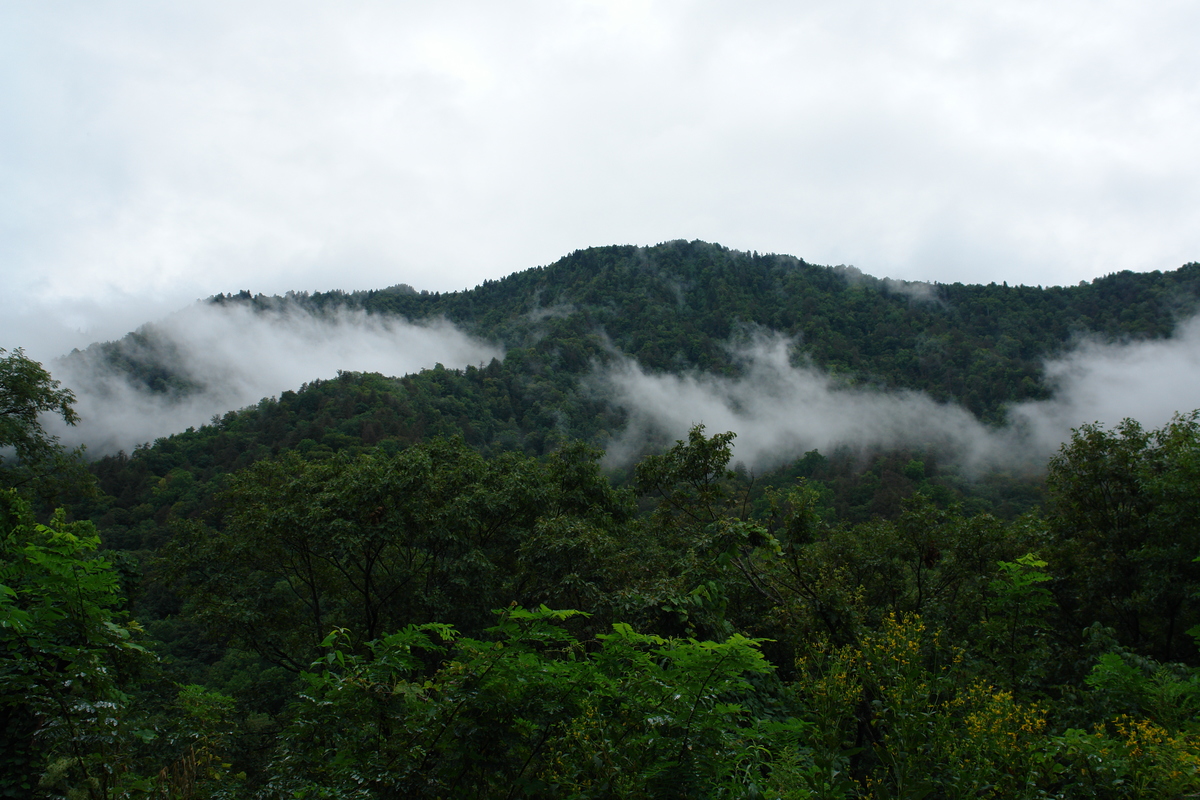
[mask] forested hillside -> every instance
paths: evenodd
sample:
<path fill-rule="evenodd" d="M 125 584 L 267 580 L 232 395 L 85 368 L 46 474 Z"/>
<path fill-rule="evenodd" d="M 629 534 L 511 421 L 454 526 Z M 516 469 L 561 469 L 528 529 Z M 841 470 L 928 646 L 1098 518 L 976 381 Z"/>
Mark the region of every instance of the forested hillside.
<path fill-rule="evenodd" d="M 212 480 L 264 457 L 295 449 L 311 458 L 372 447 L 401 448 L 434 436 L 456 436 L 486 455 L 515 451 L 541 457 L 576 439 L 603 448 L 624 428 L 626 415 L 580 379 L 616 353 L 631 354 L 650 369 L 736 372 L 741 366 L 726 345 L 745 326 L 760 326 L 796 338 L 797 354 L 853 383 L 910 388 L 966 404 L 985 418 L 999 418 L 1005 403 L 1044 396 L 1043 360 L 1085 334 L 1116 340 L 1169 335 L 1178 320 L 1195 310 L 1200 296 L 1200 264 L 1167 273 L 1123 273 L 1071 288 L 896 284 L 869 278 L 849 268 L 817 267 L 789 257 L 742 254 L 700 242 L 676 242 L 653 248 L 609 247 L 577 252 L 548 267 L 528 270 L 465 292 L 437 295 L 400 287 L 377 292 L 280 297 L 216 296 L 210 302 L 276 309 L 294 304 L 327 313 L 347 306 L 416 320 L 446 317 L 474 334 L 505 345 L 506 358 L 460 370 L 440 367 L 401 377 L 345 373 L 333 380 L 317 380 L 138 451 L 100 459 L 93 467 L 104 489 L 100 503 L 84 513 L 104 523 L 109 539 L 131 549 L 164 536 L 167 519 L 194 514 L 213 494 Z M 837 497 L 829 500 L 847 522 L 898 509 L 898 498 L 918 485 L 901 470 L 913 457 L 923 463 L 922 479 L 1003 516 L 1028 508 L 1037 488 L 994 474 L 962 496 L 963 486 L 939 470 L 939 453 L 876 454 L 872 465 L 849 453 L 827 452 L 783 472 L 793 477 L 821 478 Z M 150 328 L 73 356 L 98 360 L 158 392 L 186 394 L 195 379 L 179 372 L 180 356 Z M 671 441 L 648 442 L 648 451 Z"/>
<path fill-rule="evenodd" d="M 1005 403 L 1043 395 L 1041 363 L 1083 334 L 1111 340 L 1168 336 L 1178 321 L 1195 313 L 1200 301 L 1200 263 L 1164 273 L 1117 273 L 1074 287 L 920 284 L 874 279 L 851 267 L 820 267 L 789 256 L 746 254 L 708 243 L 679 241 L 648 248 L 615 246 L 578 251 L 549 266 L 529 270 L 461 292 L 433 294 L 401 286 L 381 291 L 269 297 L 247 293 L 214 296 L 213 304 L 242 303 L 265 309 L 294 304 L 325 311 L 348 307 L 415 320 L 445 317 L 474 335 L 504 344 L 517 372 L 559 376 L 585 374 L 593 359 L 604 359 L 615 349 L 653 370 L 731 371 L 737 368 L 725 345 L 748 326 L 758 326 L 797 339 L 800 353 L 822 368 L 859 381 L 922 390 L 939 399 L 954 399 L 982 417 L 994 416 Z M 117 342 L 98 345 L 73 357 L 91 357 L 126 372 L 156 390 L 188 391 L 187 377 L 171 374 L 177 359 L 169 344 L 155 340 L 152 328 Z M 567 415 L 585 436 L 596 432 L 581 412 Z"/>
<path fill-rule="evenodd" d="M 631 356 L 647 371 L 736 374 L 746 366 L 728 345 L 765 329 L 793 339 L 793 353 L 850 386 L 918 390 L 999 423 L 1008 404 L 1047 396 L 1043 363 L 1086 337 L 1112 341 L 1165 338 L 1198 307 L 1200 264 L 1165 273 L 1123 273 L 1067 288 L 904 284 L 780 256 L 739 253 L 698 241 L 594 249 L 463 292 L 430 295 L 402 285 L 374 293 L 212 297 L 211 305 L 450 322 L 505 351 L 490 363 L 397 376 L 352 372 L 312 382 L 129 451 L 80 464 L 37 425 L 31 407 L 72 419 L 71 396 L 19 351 L 4 354 L 1 448 L 16 447 L 18 463 L 2 462 L 0 600 L 0 797 L 1177 797 L 1200 791 L 1200 526 L 1200 418 L 1188 408 L 1163 428 L 1081 426 L 1041 473 L 967 473 L 934 447 L 812 450 L 758 475 L 732 461 L 736 433 L 696 426 L 680 441 L 647 440 L 630 464 L 602 458 L 630 419 L 592 380 L 598 366 Z M 68 357 L 175 402 L 204 389 L 171 339 L 152 327 Z"/>

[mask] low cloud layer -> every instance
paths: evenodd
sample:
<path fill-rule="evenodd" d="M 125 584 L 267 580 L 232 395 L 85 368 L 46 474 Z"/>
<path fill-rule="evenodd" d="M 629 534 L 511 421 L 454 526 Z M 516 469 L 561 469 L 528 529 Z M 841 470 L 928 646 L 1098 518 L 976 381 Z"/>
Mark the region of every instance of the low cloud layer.
<path fill-rule="evenodd" d="M 1162 427 L 1175 413 L 1185 413 L 1200 408 L 1200 315 L 1180 324 L 1171 338 L 1115 345 L 1092 341 L 1084 342 L 1064 357 L 1046 363 L 1046 379 L 1053 392 L 1051 400 L 1023 403 L 1010 410 L 1010 419 L 1035 440 L 1055 444 L 1069 437 L 1069 429 L 1092 421 L 1111 426 L 1127 417 L 1135 419 L 1148 428 Z"/>
<path fill-rule="evenodd" d="M 1065 355 L 1046 363 L 1045 375 L 1053 397 L 1011 406 L 1005 426 L 986 426 L 961 406 L 936 402 L 924 393 L 853 387 L 809 364 L 792 364 L 792 341 L 764 331 L 735 347 L 744 369 L 738 378 L 699 373 L 652 374 L 631 359 L 619 358 L 593 377 L 592 388 L 629 414 L 627 429 L 608 447 L 613 462 L 632 459 L 653 442 L 683 438 L 692 424 L 703 423 L 709 432 L 736 431 L 735 458 L 756 469 L 770 468 L 814 450 L 933 447 L 972 472 L 993 468 L 1038 470 L 1076 426 L 1096 421 L 1110 426 L 1129 416 L 1149 427 L 1160 427 L 1176 413 L 1200 408 L 1200 316 L 1182 323 L 1170 339 L 1116 344 L 1085 340 Z M 402 375 L 441 363 L 451 368 L 482 363 L 504 354 L 497 346 L 475 340 L 445 321 L 419 325 L 352 312 L 317 317 L 293 305 L 257 313 L 244 306 L 198 304 L 146 328 L 170 355 L 169 369 L 199 390 L 182 396 L 157 395 L 102 367 L 96 357 L 68 359 L 52 366 L 54 374 L 77 393 L 81 425 L 57 430 L 67 444 L 86 444 L 94 455 L 109 453 L 208 422 L 212 417 L 344 370 Z"/>
<path fill-rule="evenodd" d="M 816 449 L 826 452 L 841 446 L 859 450 L 899 447 L 936 448 L 970 471 L 993 469 L 1039 469 L 1076 426 L 1095 421 L 1111 425 L 1129 416 L 1152 428 L 1167 423 L 1174 413 L 1200 408 L 1200 317 L 1183 324 L 1171 339 L 1124 344 L 1084 343 L 1064 357 L 1046 363 L 1046 374 L 1054 396 L 1049 400 L 1018 404 L 1010 409 L 1005 427 L 987 427 L 960 405 L 938 403 L 923 393 L 848 387 L 811 365 L 792 365 L 789 353 L 791 342 L 779 335 L 763 334 L 736 349 L 745 369 L 738 378 L 702 374 L 666 375 L 646 373 L 635 361 L 624 359 L 597 376 L 597 387 L 631 415 L 629 425 L 609 449 L 610 460 L 619 461 L 636 456 L 649 438 L 683 438 L 690 426 L 702 422 L 709 432 L 736 431 L 735 459 L 755 469 L 769 469 Z"/>
<path fill-rule="evenodd" d="M 209 422 L 211 417 L 299 387 L 302 383 L 335 377 L 338 371 L 370 371 L 399 376 L 441 363 L 450 368 L 482 363 L 504 355 L 500 348 L 471 338 L 445 320 L 420 325 L 347 311 L 319 317 L 290 304 L 278 310 L 257 313 L 244 306 L 198 304 L 146 328 L 173 361 L 165 366 L 200 389 L 181 396 L 155 394 L 102 366 L 96 357 L 77 357 L 53 365 L 53 374 L 78 395 L 79 426 L 55 430 L 66 444 L 86 444 L 93 455 L 107 454 Z"/>

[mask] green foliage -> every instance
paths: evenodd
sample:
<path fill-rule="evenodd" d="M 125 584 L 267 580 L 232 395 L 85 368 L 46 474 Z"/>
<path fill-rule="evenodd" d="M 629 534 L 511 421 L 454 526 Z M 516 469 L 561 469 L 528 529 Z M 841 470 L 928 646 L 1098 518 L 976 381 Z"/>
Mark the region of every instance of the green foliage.
<path fill-rule="evenodd" d="M 1055 536 L 1055 572 L 1065 577 L 1058 591 L 1060 601 L 1073 616 L 1079 630 L 1096 621 L 1115 629 L 1123 644 L 1164 660 L 1195 655 L 1194 646 L 1183 634 L 1200 619 L 1200 608 L 1193 597 L 1200 580 L 1200 567 L 1192 560 L 1200 550 L 1200 498 L 1195 489 L 1200 473 L 1200 412 L 1177 416 L 1160 430 L 1146 431 L 1134 420 L 1125 420 L 1111 432 L 1098 425 L 1081 426 L 1050 462 L 1048 479 L 1052 529 Z"/>
<path fill-rule="evenodd" d="M 0 347 L 0 448 L 12 447 L 20 461 L 33 462 L 43 460 L 54 450 L 55 440 L 45 432 L 38 417 L 46 411 L 58 414 L 69 424 L 74 424 L 79 420 L 73 408 L 75 397 L 70 390 L 60 388 L 60 382 L 52 379 L 50 375 L 40 364 L 25 357 L 22 349 L 18 348 L 9 354 Z"/>
<path fill-rule="evenodd" d="M 986 618 L 982 624 L 980 633 L 985 649 L 990 648 L 1008 690 L 1029 689 L 1040 684 L 1044 676 L 1044 669 L 1051 656 L 1050 647 L 1046 639 L 1050 626 L 1048 611 L 1056 605 L 1053 596 L 1042 584 L 1050 581 L 1050 576 L 1042 570 L 1049 564 L 1031 552 L 1010 562 L 999 561 L 1000 575 L 989 583 L 990 594 L 986 606 Z"/>
<path fill-rule="evenodd" d="M 181 798 L 201 798 L 224 797 L 243 783 L 245 775 L 233 772 L 227 759 L 236 746 L 236 701 L 232 698 L 199 685 L 186 685 L 154 715 L 142 720 L 142 726 L 133 733 L 142 743 L 142 751 L 152 755 L 143 761 L 154 765 L 151 778 L 139 781 L 129 788 L 140 790 L 150 797 Z M 141 797 L 140 791 L 129 791 L 129 795 Z"/>
<path fill-rule="evenodd" d="M 822 648 L 800 660 L 795 689 L 809 710 L 807 717 L 815 729 L 811 741 L 833 791 L 824 795 L 894 798 L 1041 797 L 1034 784 L 1040 765 L 1044 711 L 1015 701 L 1011 693 L 996 689 L 972 675 L 962 652 L 916 617 L 889 616 L 855 646 Z"/>
<path fill-rule="evenodd" d="M 1085 681 L 1093 691 L 1093 702 L 1097 704 L 1101 716 L 1108 717 L 1120 714 L 1147 718 L 1172 731 L 1197 731 L 1200 727 L 1200 671 L 1178 664 L 1164 664 L 1115 647 L 1100 656 Z"/>
<path fill-rule="evenodd" d="M 129 685 L 151 658 L 137 639 L 137 625 L 122 621 L 120 587 L 109 562 L 93 555 L 99 541 L 90 523 L 67 523 L 60 511 L 47 525 L 36 523 L 27 503 L 11 490 L 0 490 L 0 738 L 0 792 L 5 796 L 28 796 L 36 786 L 46 791 L 61 787 L 78 789 L 86 797 L 114 797 L 130 755 L 130 736 L 125 717 Z"/>
<path fill-rule="evenodd" d="M 602 559 L 611 551 L 609 531 L 632 515 L 627 498 L 607 486 L 596 469 L 594 450 L 571 447 L 546 463 L 511 453 L 487 461 L 460 440 L 435 440 L 391 454 L 381 450 L 311 462 L 291 452 L 276 460 L 262 461 L 234 478 L 225 496 L 225 514 L 216 529 L 196 523 L 181 526 L 163 561 L 167 579 L 179 584 L 188 603 L 187 614 L 216 636 L 232 635 L 237 643 L 295 671 L 306 667 L 330 627 L 348 628 L 359 641 L 371 641 L 405 624 L 441 621 L 474 633 L 486 626 L 489 606 L 567 595 L 601 602 L 612 573 Z"/>
<path fill-rule="evenodd" d="M 1084 681 L 1088 691 L 1081 696 L 1087 727 L 1070 727 L 1045 743 L 1041 780 L 1051 796 L 1058 798 L 1125 798 L 1189 796 L 1200 790 L 1200 747 L 1196 746 L 1200 727 L 1200 675 L 1195 668 L 1176 663 L 1162 663 L 1131 651 L 1115 641 L 1112 631 L 1093 624 L 1087 632 L 1093 643 L 1102 647 Z"/>
<path fill-rule="evenodd" d="M 1178 422 L 1129 446 L 1103 438 L 1071 454 L 1080 468 L 1061 487 L 1056 513 L 1050 534 L 1035 515 L 1007 522 L 938 503 L 923 460 L 898 456 L 896 471 L 920 478 L 922 490 L 899 500 L 895 517 L 844 525 L 832 514 L 827 483 L 807 479 L 754 496 L 749 480 L 728 468 L 733 434 L 706 436 L 701 428 L 636 469 L 634 483 L 648 498 L 638 519 L 630 493 L 616 491 L 598 471 L 596 450 L 574 443 L 541 460 L 510 451 L 486 457 L 462 440 L 437 439 L 400 449 L 285 452 L 223 480 L 226 489 L 206 521 L 178 522 L 151 593 L 181 588 L 187 601 L 155 630 L 208 631 L 221 658 L 196 671 L 207 679 L 137 717 L 123 710 L 105 756 L 117 788 L 188 796 L 335 797 L 1049 797 L 1102 796 L 1173 796 L 1197 789 L 1196 682 L 1192 667 L 1160 663 L 1111 641 L 1070 647 L 1076 566 L 1107 538 L 1092 531 L 1113 519 L 1135 534 L 1146 519 L 1187 528 L 1193 467 L 1193 423 Z M 300 692 L 265 714 L 257 696 L 268 679 L 262 656 L 300 674 Z M 163 503 L 187 504 L 197 487 L 187 470 L 172 466 L 152 487 Z M 1093 482 L 1126 481 L 1116 517 L 1094 509 Z M 92 757 L 46 763 L 46 785 L 61 784 Z M 1179 554 L 1158 543 L 1136 562 L 1170 570 Z M 550 611 L 546 602 L 577 601 L 582 611 Z M 508 607 L 490 627 L 488 607 Z M 1071 686 L 1072 668 L 1093 670 Z M 1184 573 L 1180 591 L 1196 591 Z"/>
<path fill-rule="evenodd" d="M 148 472 L 160 478 L 176 466 L 195 471 L 202 482 L 284 448 L 326 453 L 381 444 L 404 446 L 436 436 L 458 436 L 487 454 L 509 449 L 542 456 L 571 438 L 603 446 L 628 420 L 579 378 L 611 359 L 614 346 L 654 371 L 690 368 L 735 375 L 742 367 L 727 345 L 741 330 L 768 329 L 799 340 L 804 356 L 850 383 L 917 389 L 942 400 L 956 400 L 992 421 L 1001 421 L 1006 403 L 1047 396 L 1041 381 L 1044 360 L 1069 346 L 1079 332 L 1113 340 L 1167 336 L 1200 295 L 1200 264 L 1165 273 L 1119 273 L 1077 287 L 931 286 L 927 302 L 889 289 L 889 284 L 843 269 L 816 266 L 785 256 L 740 253 L 707 243 L 678 241 L 649 248 L 613 247 L 577 251 L 550 266 L 528 270 L 456 293 L 340 292 L 272 298 L 246 294 L 212 299 L 270 312 L 297 305 L 320 316 L 348 307 L 415 320 L 444 318 L 508 349 L 504 360 L 458 370 L 435 368 L 401 378 L 346 373 L 216 419 L 212 425 L 158 442 L 153 453 L 113 459 L 97 467 L 108 493 L 118 499 Z M 100 362 L 139 383 L 170 396 L 187 394 L 190 378 L 180 373 L 170 343 L 150 329 L 72 357 Z M 888 468 L 871 492 L 840 491 L 839 515 L 848 523 L 895 510 L 903 491 L 922 480 L 912 461 L 921 460 L 927 480 L 934 475 L 934 462 L 925 454 Z M 138 503 L 130 497 L 112 507 L 95 509 L 125 531 L 139 527 Z"/>
<path fill-rule="evenodd" d="M 1194 736 L 1170 732 L 1150 721 L 1121 716 L 1090 731 L 1072 728 L 1051 740 L 1045 754 L 1042 783 L 1046 788 L 1043 795 L 1066 800 L 1077 798 L 1099 798 L 1103 800 L 1154 797 L 1187 797 L 1200 789 L 1200 755 L 1197 751 Z"/>
<path fill-rule="evenodd" d="M 64 472 L 67 480 L 83 481 L 85 474 L 78 466 L 78 453 L 67 453 L 56 437 L 49 434 L 42 425 L 41 416 L 47 413 L 59 415 L 69 425 L 77 424 L 78 417 L 73 407 L 75 398 L 73 393 L 51 377 L 41 364 L 26 357 L 20 347 L 10 353 L 0 347 L 0 488 L 21 488 L 25 493 L 52 494 L 60 488 L 54 480 Z M 10 457 L 6 464 L 6 450 L 10 450 L 16 461 Z"/>
<path fill-rule="evenodd" d="M 801 727 L 788 721 L 754 721 L 740 701 L 753 688 L 749 678 L 771 671 L 752 639 L 736 636 L 722 643 L 664 639 L 620 625 L 598 639 L 599 650 L 582 645 L 561 626 L 577 615 L 543 608 L 539 611 L 505 610 L 487 640 L 459 638 L 447 626 L 413 626 L 370 645 L 369 656 L 334 648 L 318 663 L 319 671 L 308 675 L 309 689 L 281 743 L 271 792 L 299 797 L 688 797 L 755 796 L 769 792 L 771 753 L 794 746 Z M 424 677 L 424 654 L 445 653 L 443 665 Z M 341 633 L 328 641 L 332 647 L 344 640 Z"/>
<path fill-rule="evenodd" d="M 704 425 L 698 424 L 691 428 L 687 442 L 679 441 L 665 454 L 647 456 L 636 466 L 634 487 L 640 494 L 660 497 L 655 523 L 663 527 L 677 527 L 706 528 L 727 515 L 730 498 L 729 482 L 734 476 L 727 466 L 732 454 L 731 446 L 736 434 L 729 432 L 716 434 L 710 438 L 704 435 Z"/>
<path fill-rule="evenodd" d="M 786 494 L 773 495 L 775 510 L 766 545 L 741 551 L 736 562 L 740 570 L 771 604 L 770 617 L 782 625 L 777 636 L 793 641 L 798 648 L 806 641 L 827 641 L 841 646 L 855 643 L 864 629 L 877 625 L 889 613 L 916 613 L 958 635 L 964 635 L 983 615 L 990 582 L 1000 560 L 1011 557 L 1037 535 L 1037 523 L 1027 519 L 1005 524 L 988 515 L 965 517 L 955 509 L 940 509 L 920 493 L 903 502 L 903 511 L 895 521 L 878 520 L 851 526 L 829 526 L 819 514 L 819 495 L 803 483 Z"/>
<path fill-rule="evenodd" d="M 647 457 L 630 475 L 641 504 L 600 474 L 598 451 L 628 420 L 581 379 L 620 350 L 651 370 L 695 369 L 735 376 L 744 368 L 727 344 L 763 328 L 794 338 L 799 354 L 851 385 L 918 389 L 998 421 L 1006 403 L 1045 396 L 1041 364 L 1083 333 L 1114 339 L 1165 337 L 1199 295 L 1200 264 L 1163 274 L 1116 274 L 1073 288 L 931 285 L 924 300 L 854 271 L 690 241 L 649 248 L 595 248 L 463 293 L 433 294 L 397 289 L 374 293 L 213 298 L 267 312 L 299 306 L 320 316 L 349 307 L 416 320 L 442 317 L 507 349 L 506 359 L 454 371 L 441 366 L 399 378 L 345 372 L 93 465 L 103 494 L 74 498 L 72 513 L 95 520 L 109 550 L 99 559 L 95 530 L 61 515 L 39 521 L 9 493 L 0 576 L 0 712 L 9 795 L 223 797 L 1086 797 L 1185 796 L 1198 788 L 1196 649 L 1183 634 L 1200 621 L 1198 598 L 1200 417 L 1181 416 L 1162 429 L 1082 427 L 1051 465 L 1049 519 L 1021 514 L 1039 501 L 1037 481 L 999 475 L 970 486 L 932 450 L 816 453 L 755 479 L 729 468 L 733 435 L 694 428 L 682 442 L 642 441 Z M 39 412 L 72 418 L 71 396 L 18 350 L 0 361 L 0 445 L 19 456 L 3 477 L 29 490 L 63 453 L 39 425 Z M 74 356 L 105 365 L 172 399 L 195 390 L 163 333 L 150 329 Z M 154 673 L 127 610 L 133 603 L 187 687 Z"/>

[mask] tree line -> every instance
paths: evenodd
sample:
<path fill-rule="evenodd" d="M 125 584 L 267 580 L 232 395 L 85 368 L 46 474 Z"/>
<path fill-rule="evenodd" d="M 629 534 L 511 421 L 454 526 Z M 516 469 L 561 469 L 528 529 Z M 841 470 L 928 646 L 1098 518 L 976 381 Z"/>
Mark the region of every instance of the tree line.
<path fill-rule="evenodd" d="M 1174 797 L 1200 789 L 1199 671 L 1200 413 L 1181 415 L 1162 428 L 1081 426 L 1049 463 L 1042 508 L 1003 518 L 960 503 L 952 485 L 930 481 L 925 461 L 909 457 L 893 467 L 911 483 L 891 513 L 839 520 L 820 453 L 765 482 L 729 467 L 735 433 L 693 428 L 688 437 L 644 458 L 617 484 L 602 470 L 595 447 L 565 438 L 538 452 L 480 447 L 453 433 L 347 447 L 235 445 L 199 495 L 191 497 L 208 445 L 237 433 L 243 415 L 137 452 L 128 460 L 189 458 L 153 481 L 164 517 L 148 539 L 121 528 L 103 487 L 114 476 L 86 472 L 41 429 L 32 408 L 70 416 L 72 397 L 16 350 L 3 356 L 3 446 L 17 450 L 0 493 L 0 794 L 12 797 Z M 105 542 L 109 523 L 131 548 Z M 54 512 L 46 502 L 66 497 L 71 508 Z"/>

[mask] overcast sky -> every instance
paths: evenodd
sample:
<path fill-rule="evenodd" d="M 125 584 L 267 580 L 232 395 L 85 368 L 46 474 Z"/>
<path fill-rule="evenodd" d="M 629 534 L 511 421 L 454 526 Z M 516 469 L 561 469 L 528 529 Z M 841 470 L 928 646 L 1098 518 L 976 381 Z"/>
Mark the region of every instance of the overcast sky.
<path fill-rule="evenodd" d="M 909 280 L 1069 284 L 1119 270 L 1171 269 L 1200 257 L 1200 5 L 1192 2 L 697 2 L 181 2 L 15 2 L 0 6 L 0 347 L 24 346 L 41 359 L 111 337 L 214 292 L 382 288 L 400 282 L 436 291 L 466 288 L 592 246 L 696 238 Z"/>

